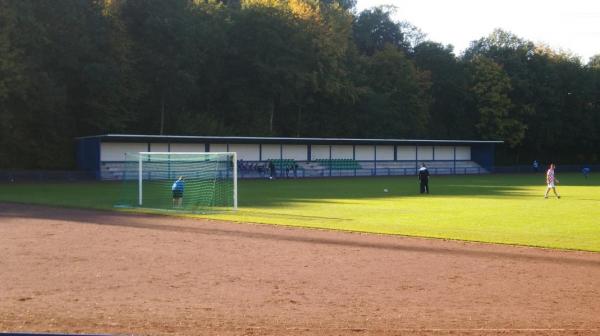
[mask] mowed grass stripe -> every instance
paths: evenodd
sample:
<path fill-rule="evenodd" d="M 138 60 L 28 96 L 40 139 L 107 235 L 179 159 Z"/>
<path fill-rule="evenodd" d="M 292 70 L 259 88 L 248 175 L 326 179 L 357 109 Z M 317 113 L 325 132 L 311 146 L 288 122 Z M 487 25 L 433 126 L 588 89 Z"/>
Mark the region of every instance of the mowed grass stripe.
<path fill-rule="evenodd" d="M 586 180 L 579 174 L 557 174 L 562 183 L 557 187 L 563 198 L 544 199 L 544 177 L 540 174 L 522 175 L 440 176 L 432 176 L 430 183 L 432 194 L 423 196 L 418 193 L 418 180 L 414 177 L 309 179 L 299 180 L 243 180 L 239 182 L 240 211 L 199 216 L 223 220 L 343 230 L 440 238 L 557 248 L 600 251 L 600 181 L 593 176 Z M 39 184 L 1 184 L 0 201 L 9 201 L 85 208 L 112 209 L 120 191 L 120 184 L 115 182 L 95 182 L 89 183 Z"/>

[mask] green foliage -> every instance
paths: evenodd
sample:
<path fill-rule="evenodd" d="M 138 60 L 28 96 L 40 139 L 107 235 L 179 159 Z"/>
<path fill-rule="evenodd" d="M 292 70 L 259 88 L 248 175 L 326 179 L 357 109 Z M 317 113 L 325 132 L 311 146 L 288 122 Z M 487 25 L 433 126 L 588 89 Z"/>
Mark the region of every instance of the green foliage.
<path fill-rule="evenodd" d="M 4 148 L 0 152 L 0 166 L 11 160 L 11 152 L 9 149 L 13 144 L 15 135 L 18 126 L 15 113 L 10 110 L 11 101 L 23 91 L 24 64 L 20 60 L 20 55 L 19 51 L 15 49 L 11 42 L 10 34 L 14 32 L 15 20 L 13 9 L 8 2 L 0 2 L 0 148 Z"/>
<path fill-rule="evenodd" d="M 78 135 L 120 130 L 129 119 L 129 113 L 124 104 L 131 101 L 132 93 L 124 90 L 128 81 L 126 66 L 122 62 L 126 56 L 115 49 L 110 32 L 111 22 L 108 16 L 103 14 L 101 4 L 93 1 L 64 1 L 53 3 L 34 1 L 3 2 L 9 14 L 8 41 L 10 52 L 1 54 L 1 64 L 9 64 L 11 75 L 8 80 L 18 80 L 3 96 L 3 118 L 9 122 L 3 126 L 10 128 L 5 135 L 6 157 L 1 158 L 0 167 L 56 168 L 72 165 L 74 161 L 73 138 Z M 15 55 L 19 55 L 17 63 L 10 61 L 15 59 Z"/>
<path fill-rule="evenodd" d="M 425 92 L 430 84 L 426 76 L 417 70 L 416 66 L 399 50 L 389 45 L 371 57 L 368 63 L 367 72 L 371 80 L 368 84 L 371 89 L 359 119 L 368 131 L 363 136 L 370 137 L 384 137 L 393 138 L 398 132 L 409 137 L 425 136 L 428 119 L 428 100 Z M 383 124 L 382 120 L 387 120 Z"/>
<path fill-rule="evenodd" d="M 430 41 L 426 41 L 414 47 L 414 59 L 418 68 L 430 77 L 431 84 L 430 89 L 427 93 L 431 100 L 430 111 L 429 109 L 430 120 L 428 124 L 428 133 L 442 139 L 459 139 L 478 138 L 471 116 L 467 107 L 468 97 L 467 86 L 468 82 L 466 66 L 455 57 L 452 46 L 446 46 Z"/>
<path fill-rule="evenodd" d="M 600 54 L 596 54 L 590 58 L 588 65 L 589 67 L 595 69 L 599 69 L 600 67 Z"/>
<path fill-rule="evenodd" d="M 510 80 L 508 76 L 499 65 L 495 63 L 491 60 L 482 56 L 478 56 L 472 60 L 472 76 L 470 90 L 475 99 L 475 105 L 479 116 L 478 121 L 475 126 L 483 139 L 504 139 L 509 146 L 514 147 L 520 143 L 524 136 L 526 126 L 516 119 L 511 117 L 509 113 L 512 110 L 511 101 L 508 95 L 511 89 Z"/>
<path fill-rule="evenodd" d="M 378 7 L 371 9 L 367 9 L 359 14 L 353 26 L 354 38 L 358 48 L 361 52 L 367 55 L 371 55 L 384 49 L 387 44 L 402 49 L 407 49 L 408 45 L 404 40 L 404 35 L 400 29 L 400 25 L 392 20 L 390 16 L 392 14 L 388 8 L 384 7 Z"/>
<path fill-rule="evenodd" d="M 495 30 L 491 35 L 474 42 L 462 58 L 467 62 L 477 57 L 483 56 L 490 59 L 501 67 L 510 80 L 511 89 L 507 94 L 511 103 L 507 116 L 516 130 L 509 140 L 513 144 L 499 153 L 505 156 L 504 161 L 511 162 L 519 162 L 520 157 L 527 157 L 526 162 L 534 158 L 558 162 L 597 162 L 597 144 L 600 140 L 598 116 L 600 112 L 594 98 L 594 87 L 598 85 L 597 69 L 582 66 L 580 61 L 571 55 L 556 51 L 520 38 L 510 32 Z M 527 128 L 520 141 L 522 126 Z"/>
<path fill-rule="evenodd" d="M 600 141 L 600 65 L 597 55 L 584 65 L 577 58 L 528 41 L 502 29 L 475 41 L 462 57 L 455 57 L 452 47 L 425 40 L 425 34 L 407 22 L 393 22 L 389 6 L 354 13 L 354 0 L 68 0 L 55 2 L 22 0 L 0 1 L 0 168 L 74 168 L 74 137 L 106 133 L 347 137 L 492 138 L 506 140 L 509 145 L 500 149 L 501 162 L 512 163 L 531 160 L 598 163 L 597 145 Z"/>

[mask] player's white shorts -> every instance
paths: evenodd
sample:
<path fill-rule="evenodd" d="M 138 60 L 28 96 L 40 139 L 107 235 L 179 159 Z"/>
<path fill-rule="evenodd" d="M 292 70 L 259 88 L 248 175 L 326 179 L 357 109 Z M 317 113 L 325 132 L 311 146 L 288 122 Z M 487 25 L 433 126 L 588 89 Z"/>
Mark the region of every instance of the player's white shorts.
<path fill-rule="evenodd" d="M 551 182 L 547 184 L 547 187 L 550 188 L 555 188 L 555 183 L 553 182 Z"/>

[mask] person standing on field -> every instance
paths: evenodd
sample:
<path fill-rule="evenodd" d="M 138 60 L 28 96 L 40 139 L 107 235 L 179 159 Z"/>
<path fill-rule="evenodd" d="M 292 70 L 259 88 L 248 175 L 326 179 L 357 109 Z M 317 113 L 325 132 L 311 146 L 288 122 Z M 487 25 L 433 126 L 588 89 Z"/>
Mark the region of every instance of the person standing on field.
<path fill-rule="evenodd" d="M 268 164 L 269 175 L 269 179 L 271 179 L 275 178 L 276 173 L 276 169 L 275 165 L 271 159 Z"/>
<path fill-rule="evenodd" d="M 183 176 L 179 176 L 177 180 L 173 183 L 172 188 L 173 206 L 174 208 L 178 207 L 182 207 L 183 199 L 184 188 L 185 184 Z"/>
<path fill-rule="evenodd" d="M 551 189 L 552 189 L 557 198 L 560 199 L 560 196 L 557 191 L 555 185 L 559 183 L 559 181 L 555 176 L 555 164 L 551 163 L 546 173 L 546 179 L 547 187 L 544 198 L 548 198 L 548 194 Z"/>
<path fill-rule="evenodd" d="M 425 193 L 429 194 L 429 188 L 428 184 L 429 172 L 425 164 L 423 163 L 422 163 L 418 173 L 418 177 L 420 182 L 420 192 L 421 194 Z"/>
<path fill-rule="evenodd" d="M 587 179 L 589 174 L 591 170 L 588 166 L 584 166 L 586 167 L 582 168 L 582 173 L 585 179 Z"/>

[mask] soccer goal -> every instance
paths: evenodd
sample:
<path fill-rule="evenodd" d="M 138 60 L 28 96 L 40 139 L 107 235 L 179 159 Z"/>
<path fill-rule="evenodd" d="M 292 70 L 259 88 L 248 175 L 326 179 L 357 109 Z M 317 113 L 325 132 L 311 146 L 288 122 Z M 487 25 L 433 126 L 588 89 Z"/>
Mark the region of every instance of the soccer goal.
<path fill-rule="evenodd" d="M 141 152 L 126 154 L 126 159 L 123 167 L 122 178 L 123 186 L 120 199 L 116 206 L 121 207 L 135 207 L 152 209 L 200 212 L 237 209 L 237 160 L 235 152 Z"/>

